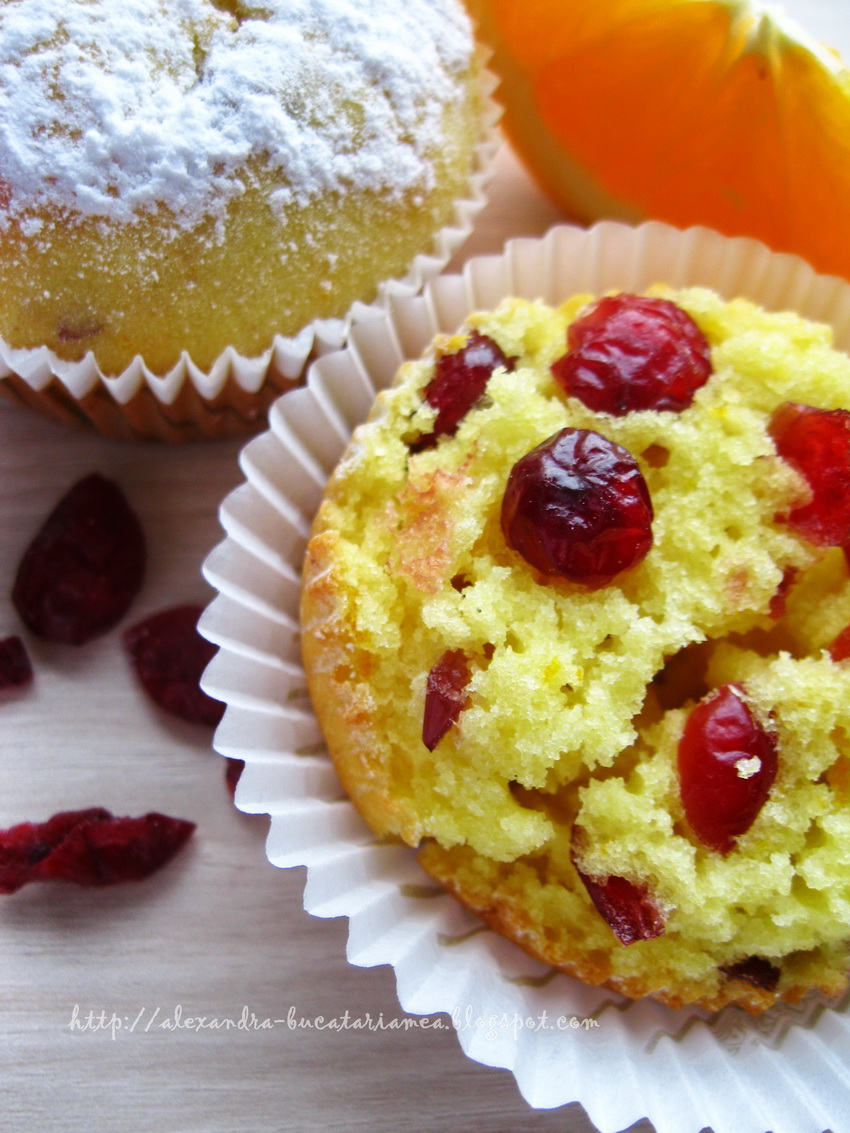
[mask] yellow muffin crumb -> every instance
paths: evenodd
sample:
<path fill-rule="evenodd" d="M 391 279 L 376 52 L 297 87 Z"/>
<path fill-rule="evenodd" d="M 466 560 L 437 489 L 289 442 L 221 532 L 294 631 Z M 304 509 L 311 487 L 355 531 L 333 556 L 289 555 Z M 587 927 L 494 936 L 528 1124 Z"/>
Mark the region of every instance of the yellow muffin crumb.
<path fill-rule="evenodd" d="M 827 648 L 850 620 L 850 582 L 842 550 L 815 548 L 782 519 L 810 493 L 805 481 L 778 454 L 768 428 L 772 413 L 784 402 L 839 409 L 850 394 L 850 360 L 833 350 L 828 328 L 699 289 L 650 291 L 673 301 L 694 319 L 710 343 L 713 374 L 682 412 L 640 410 L 618 417 L 592 411 L 558 386 L 550 367 L 565 352 L 567 328 L 592 297 L 576 296 L 558 307 L 514 298 L 470 317 L 458 336 L 439 338 L 424 359 L 405 364 L 331 477 L 308 547 L 302 605 L 304 654 L 314 704 L 344 786 L 375 831 L 420 846 L 425 868 L 498 929 L 552 965 L 627 993 L 713 1007 L 735 1000 L 755 1011 L 816 986 L 835 992 L 847 977 L 850 900 L 850 665 L 832 661 Z M 597 590 L 540 574 L 508 545 L 499 520 L 507 477 L 516 460 L 566 426 L 598 431 L 636 457 L 654 507 L 652 549 L 640 563 Z M 688 825 L 680 795 L 676 752 L 688 712 L 708 691 L 730 683 L 745 686 L 752 711 L 776 737 L 780 767 L 766 803 L 730 854 L 703 845 Z M 433 427 L 435 411 L 422 396 L 441 353 L 456 353 L 474 330 L 491 338 L 512 363 L 493 370 L 482 398 L 437 445 L 416 445 Z M 648 890 L 664 924 L 660 935 L 623 945 L 594 906 L 576 867 L 592 878 L 622 877 Z M 423 713 L 429 672 L 447 651 L 461 651 L 470 669 L 463 710 L 432 752 L 422 743 Z M 746 967 L 755 958 L 778 973 L 770 988 Z"/>

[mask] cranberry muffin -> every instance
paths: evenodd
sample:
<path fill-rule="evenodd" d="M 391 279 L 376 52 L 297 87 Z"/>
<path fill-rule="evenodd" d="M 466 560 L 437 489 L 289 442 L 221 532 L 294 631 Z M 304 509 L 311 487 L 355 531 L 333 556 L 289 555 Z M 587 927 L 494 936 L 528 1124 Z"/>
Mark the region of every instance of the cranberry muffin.
<path fill-rule="evenodd" d="M 489 924 L 550 965 L 627 995 L 715 1009 L 735 1002 L 755 1012 L 816 987 L 835 994 L 846 985 L 850 906 L 850 584 L 845 550 L 850 538 L 850 361 L 832 348 L 829 328 L 700 289 L 654 288 L 645 295 L 574 296 L 558 307 L 516 299 L 470 317 L 456 335 L 439 337 L 424 358 L 406 364 L 358 431 L 328 484 L 306 552 L 302 603 L 303 655 L 313 702 L 342 783 L 374 832 L 417 846 L 425 869 Z"/>

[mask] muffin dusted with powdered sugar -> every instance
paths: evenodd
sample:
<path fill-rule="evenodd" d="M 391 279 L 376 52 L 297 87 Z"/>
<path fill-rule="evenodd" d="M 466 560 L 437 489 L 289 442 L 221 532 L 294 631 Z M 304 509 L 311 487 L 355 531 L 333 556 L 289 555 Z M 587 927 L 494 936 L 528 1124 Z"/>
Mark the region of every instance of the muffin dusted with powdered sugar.
<path fill-rule="evenodd" d="M 435 238 L 455 217 L 455 205 L 468 189 L 481 129 L 482 100 L 470 26 L 458 0 L 268 0 L 12 0 L 0 7 L 0 280 L 0 334 L 9 350 L 46 347 L 61 365 L 91 356 L 102 375 L 122 375 L 138 356 L 153 376 L 169 375 L 182 362 L 208 373 L 228 348 L 247 359 L 269 354 L 276 337 L 290 341 L 317 320 L 343 320 L 355 301 L 372 302 L 382 282 L 404 275 L 419 252 L 432 252 Z M 208 409 L 230 412 L 221 381 Z M 234 409 L 250 411 L 255 388 Z"/>
<path fill-rule="evenodd" d="M 422 360 L 405 364 L 332 475 L 313 528 L 304 567 L 301 640 L 313 703 L 339 776 L 374 831 L 419 847 L 425 869 L 492 926 L 550 965 L 627 995 L 715 1009 L 736 1002 L 755 1012 L 816 987 L 834 994 L 845 986 L 850 955 L 850 577 L 850 361 L 832 348 L 828 328 L 704 291 L 657 288 L 647 295 L 576 296 L 557 307 L 516 299 L 470 317 L 456 335 L 439 337 Z"/>

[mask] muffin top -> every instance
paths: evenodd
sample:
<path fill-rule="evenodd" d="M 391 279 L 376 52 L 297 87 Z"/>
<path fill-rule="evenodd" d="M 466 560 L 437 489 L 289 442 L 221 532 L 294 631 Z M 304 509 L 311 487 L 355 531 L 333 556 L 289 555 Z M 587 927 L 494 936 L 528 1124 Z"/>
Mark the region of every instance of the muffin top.
<path fill-rule="evenodd" d="M 13 0 L 0 6 L 0 281 L 0 345 L 12 350 L 48 348 L 61 367 L 92 357 L 102 375 L 121 375 L 140 357 L 150 374 L 163 376 L 189 361 L 202 372 L 229 367 L 226 349 L 258 362 L 247 381 L 253 384 L 280 339 L 298 340 L 291 353 L 303 358 L 319 320 L 339 339 L 355 302 L 372 303 L 388 281 L 405 279 L 420 254 L 442 255 L 442 233 L 459 220 L 455 205 L 469 193 L 484 128 L 482 74 L 468 19 L 459 0 L 263 0 Z"/>
<path fill-rule="evenodd" d="M 426 869 L 488 922 L 541 958 L 592 983 L 605 982 L 627 994 L 715 1008 L 736 1001 L 755 1011 L 816 986 L 835 993 L 846 981 L 850 754 L 850 494 L 850 359 L 832 348 L 829 328 L 697 288 L 676 292 L 660 287 L 647 296 L 574 297 L 557 307 L 515 298 L 472 316 L 455 336 L 439 336 L 424 358 L 404 365 L 331 477 L 308 544 L 302 602 L 302 650 L 314 705 L 341 780 L 373 830 L 419 846 Z"/>
<path fill-rule="evenodd" d="M 318 714 L 351 719 L 341 735 L 343 777 L 370 820 L 414 843 L 429 835 L 446 845 L 465 843 L 498 860 L 509 860 L 540 847 L 553 835 L 553 816 L 529 801 L 528 791 L 550 796 L 593 775 L 603 780 L 637 738 L 636 722 L 664 681 L 692 691 L 701 681 L 687 676 L 688 661 L 709 643 L 735 645 L 774 631 L 787 588 L 823 557 L 822 549 L 784 519 L 810 491 L 803 477 L 778 451 L 770 430 L 774 413 L 785 401 L 836 410 L 850 387 L 850 361 L 832 349 L 827 328 L 694 289 L 676 294 L 676 306 L 695 318 L 710 348 L 711 370 L 685 404 L 672 409 L 634 408 L 615 413 L 594 409 L 562 388 L 551 368 L 565 355 L 568 329 L 591 297 L 579 295 L 557 308 L 511 299 L 494 312 L 476 314 L 456 337 L 439 339 L 427 358 L 405 365 L 396 386 L 383 394 L 332 477 L 316 521 L 307 561 L 305 644 L 309 669 L 321 669 Z M 639 555 L 606 575 L 570 578 L 553 573 L 504 527 L 506 489 L 512 466 L 566 427 L 597 438 L 627 454 L 645 486 L 652 508 L 638 517 Z M 427 391 L 440 367 L 467 351 L 473 333 L 494 344 L 502 361 L 491 362 L 481 395 L 436 438 L 441 412 Z M 448 654 L 444 679 L 462 689 L 463 711 L 432 753 L 423 741 L 423 710 L 435 667 Z M 339 694 L 328 661 L 337 644 L 347 681 Z M 786 644 L 765 637 L 765 653 Z"/>
<path fill-rule="evenodd" d="M 192 226 L 206 216 L 224 217 L 228 203 L 244 192 L 251 162 L 279 174 L 267 198 L 270 211 L 278 214 L 291 203 L 303 206 L 321 194 L 353 188 L 391 194 L 427 192 L 434 177 L 431 155 L 441 135 L 444 107 L 462 99 L 462 75 L 468 71 L 472 49 L 469 25 L 456 0 L 375 0 L 366 7 L 351 0 L 246 0 L 11 0 L 0 8 L 0 167 L 4 171 L 0 227 L 17 218 L 35 236 L 44 209 L 124 223 L 163 205 L 177 226 Z"/>

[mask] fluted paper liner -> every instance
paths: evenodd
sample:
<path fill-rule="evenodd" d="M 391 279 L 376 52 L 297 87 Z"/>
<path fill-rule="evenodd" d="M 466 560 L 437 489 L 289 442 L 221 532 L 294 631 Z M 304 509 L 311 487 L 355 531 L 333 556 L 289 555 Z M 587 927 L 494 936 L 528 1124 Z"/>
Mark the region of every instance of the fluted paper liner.
<path fill-rule="evenodd" d="M 415 294 L 443 269 L 470 234 L 476 218 L 486 203 L 486 187 L 493 174 L 493 158 L 500 142 L 497 126 L 501 111 L 493 96 L 497 78 L 485 67 L 482 73 L 482 137 L 476 148 L 466 196 L 455 203 L 451 221 L 435 234 L 430 248 L 415 257 L 404 276 L 380 282 L 373 302 L 355 302 L 342 318 L 316 319 L 292 337 L 276 336 L 271 346 L 259 357 L 247 357 L 228 346 L 208 371 L 200 369 L 186 352 L 166 375 L 155 375 L 138 355 L 120 376 L 103 375 L 91 353 L 79 362 L 64 361 L 46 347 L 15 348 L 0 338 L 0 393 L 68 425 L 89 427 L 112 439 L 155 440 L 176 443 L 188 440 L 245 437 L 265 427 L 269 406 L 281 395 L 301 383 L 312 360 L 343 347 L 352 326 L 380 316 L 391 299 Z"/>
<path fill-rule="evenodd" d="M 243 449 L 244 482 L 223 503 L 219 517 L 227 535 L 205 563 L 205 575 L 219 593 L 201 619 L 201 632 L 220 648 L 204 675 L 205 690 L 228 705 L 214 742 L 219 753 L 246 761 L 235 802 L 245 812 L 271 815 L 267 857 L 278 867 L 307 866 L 304 908 L 318 917 L 349 917 L 348 960 L 358 966 L 393 965 L 401 1006 L 412 1014 L 446 1013 L 466 1054 L 479 1062 L 510 1069 L 529 1105 L 543 1109 L 579 1101 L 601 1133 L 616 1133 L 646 1116 L 660 1133 L 766 1133 L 817 1133 L 846 1127 L 850 1104 L 850 996 L 837 1005 L 815 994 L 796 1006 L 779 1005 L 756 1020 L 735 1007 L 713 1015 L 697 1009 L 673 1010 L 650 1000 L 632 1002 L 604 989 L 589 987 L 542 965 L 489 930 L 420 872 L 413 850 L 377 841 L 341 791 L 310 705 L 298 646 L 299 565 L 325 482 L 355 426 L 365 418 L 378 390 L 390 384 L 402 359 L 418 356 L 438 331 L 451 332 L 475 308 L 490 308 L 508 293 L 557 303 L 575 292 L 644 288 L 656 282 L 712 287 L 728 298 L 742 295 L 772 309 L 791 308 L 834 327 L 837 347 L 850 349 L 850 284 L 817 274 L 797 257 L 775 254 L 751 239 L 728 239 L 706 229 L 679 230 L 654 222 L 634 228 L 605 221 L 588 230 L 558 226 L 543 238 L 511 241 L 502 255 L 473 258 L 461 275 L 436 278 L 420 296 L 394 299 L 384 317 L 353 328 L 347 348 L 313 363 L 305 387 L 275 402 L 268 431 Z"/>

